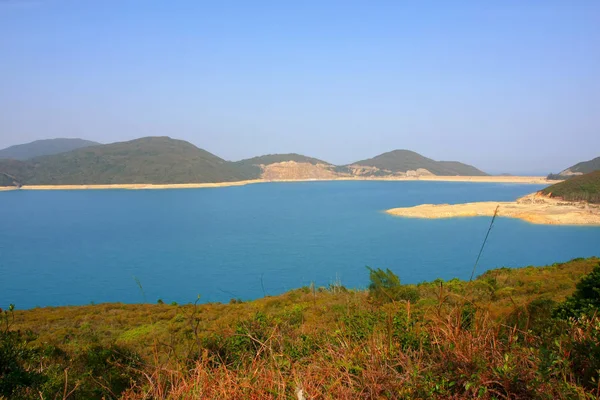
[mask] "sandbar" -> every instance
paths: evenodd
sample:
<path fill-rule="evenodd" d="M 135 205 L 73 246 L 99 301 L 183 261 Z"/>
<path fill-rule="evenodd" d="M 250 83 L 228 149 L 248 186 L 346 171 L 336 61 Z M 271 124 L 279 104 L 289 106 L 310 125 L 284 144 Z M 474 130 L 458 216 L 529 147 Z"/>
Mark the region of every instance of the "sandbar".
<path fill-rule="evenodd" d="M 583 202 L 569 202 L 558 199 L 549 198 L 539 193 L 534 193 L 523 197 L 514 202 L 481 202 L 458 204 L 425 204 L 412 207 L 390 209 L 385 212 L 395 216 L 414 218 L 426 218 L 430 219 L 464 217 L 493 216 L 497 207 L 499 217 L 518 218 L 534 224 L 563 225 L 595 225 L 600 226 L 600 205 L 590 204 Z"/>
<path fill-rule="evenodd" d="M 276 179 L 272 180 L 264 179 L 260 179 L 230 182 L 208 183 L 166 184 L 110 184 L 88 185 L 25 185 L 19 188 L 22 190 L 76 190 L 125 189 L 134 190 L 153 189 L 175 189 L 198 188 L 213 188 L 220 187 L 241 186 L 251 184 L 271 182 L 292 182 L 327 181 L 427 181 L 454 182 L 493 183 L 536 184 L 544 184 L 549 185 L 558 181 L 547 180 L 545 177 L 535 176 L 438 176 L 433 175 L 429 176 L 407 177 L 406 176 L 376 177 L 345 177 L 326 179 Z M 16 187 L 0 187 L 0 191 L 17 190 Z"/>

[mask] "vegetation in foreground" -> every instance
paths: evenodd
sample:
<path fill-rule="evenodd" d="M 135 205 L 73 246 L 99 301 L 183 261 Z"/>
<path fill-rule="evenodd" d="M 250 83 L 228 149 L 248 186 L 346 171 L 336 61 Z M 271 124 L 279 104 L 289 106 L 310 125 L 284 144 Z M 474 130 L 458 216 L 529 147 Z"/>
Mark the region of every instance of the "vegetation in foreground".
<path fill-rule="evenodd" d="M 37 399 L 216 399 L 330 399 L 503 398 L 596 398 L 600 393 L 600 320 L 596 314 L 600 303 L 600 258 L 589 258 L 539 268 L 501 269 L 490 271 L 471 282 L 438 280 L 417 285 L 403 285 L 391 270 L 369 269 L 371 284 L 366 291 L 349 290 L 338 284 L 325 288 L 304 287 L 279 296 L 247 302 L 232 299 L 231 304 L 139 304 L 135 305 L 113 304 L 3 311 L 0 332 L 0 398 Z"/>
<path fill-rule="evenodd" d="M 600 203 L 600 170 L 582 175 L 576 176 L 559 183 L 550 186 L 542 190 L 542 193 L 551 197 L 560 198 L 569 201 L 586 201 L 590 203 Z"/>

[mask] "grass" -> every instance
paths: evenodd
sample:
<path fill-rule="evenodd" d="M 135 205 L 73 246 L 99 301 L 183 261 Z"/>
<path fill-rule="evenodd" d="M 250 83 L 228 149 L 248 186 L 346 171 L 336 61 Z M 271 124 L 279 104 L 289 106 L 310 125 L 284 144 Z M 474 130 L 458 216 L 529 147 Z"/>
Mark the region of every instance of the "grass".
<path fill-rule="evenodd" d="M 574 291 L 576 283 L 600 264 L 598 257 L 539 267 L 490 270 L 469 283 L 457 279 L 402 286 L 417 293 L 418 301 L 379 302 L 366 291 L 348 290 L 339 285 L 323 288 L 302 287 L 279 296 L 232 304 L 173 305 L 159 304 L 104 304 L 75 307 L 47 307 L 15 312 L 8 331 L 28 333 L 23 346 L 35 354 L 22 360 L 23 369 L 43 374 L 42 382 L 21 389 L 16 398 L 67 398 L 180 399 L 197 398 L 218 399 L 297 399 L 299 390 L 307 398 L 355 399 L 472 398 L 595 398 L 599 395 L 596 366 L 600 370 L 594 351 L 600 350 L 600 323 L 596 318 L 565 321 L 553 320 L 550 311 Z"/>

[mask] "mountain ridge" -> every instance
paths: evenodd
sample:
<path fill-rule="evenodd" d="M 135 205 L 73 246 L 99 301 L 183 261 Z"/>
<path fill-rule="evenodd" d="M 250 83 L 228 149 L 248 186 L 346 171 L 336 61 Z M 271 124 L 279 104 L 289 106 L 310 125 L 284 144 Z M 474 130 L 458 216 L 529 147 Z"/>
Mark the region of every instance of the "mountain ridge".
<path fill-rule="evenodd" d="M 85 147 L 58 154 L 40 156 L 25 160 L 0 160 L 0 182 L 4 185 L 84 185 L 107 184 L 165 184 L 212 183 L 262 179 L 270 180 L 289 179 L 325 179 L 385 176 L 453 175 L 487 175 L 476 168 L 459 162 L 436 161 L 409 150 L 397 150 L 344 166 L 337 166 L 322 160 L 294 153 L 264 155 L 234 162 L 229 161 L 185 141 L 163 136 L 156 136 L 115 143 Z"/>
<path fill-rule="evenodd" d="M 567 176 L 580 175 L 592 172 L 600 169 L 600 156 L 593 159 L 586 161 L 580 162 L 560 172 L 558 175 L 563 176 Z"/>
<path fill-rule="evenodd" d="M 427 169 L 431 174 L 444 176 L 459 175 L 484 176 L 486 173 L 472 166 L 462 163 L 454 161 L 436 161 L 413 151 L 404 149 L 396 149 L 371 158 L 355 162 L 347 166 L 357 165 L 376 168 L 383 171 L 389 171 L 395 174 L 402 173 L 419 169 Z"/>
<path fill-rule="evenodd" d="M 57 138 L 53 139 L 44 139 L 22 144 L 11 146 L 0 150 L 0 159 L 5 159 L 28 160 L 36 157 L 48 155 L 54 155 L 82 148 L 100 145 L 100 143 L 92 141 L 76 138 Z"/>

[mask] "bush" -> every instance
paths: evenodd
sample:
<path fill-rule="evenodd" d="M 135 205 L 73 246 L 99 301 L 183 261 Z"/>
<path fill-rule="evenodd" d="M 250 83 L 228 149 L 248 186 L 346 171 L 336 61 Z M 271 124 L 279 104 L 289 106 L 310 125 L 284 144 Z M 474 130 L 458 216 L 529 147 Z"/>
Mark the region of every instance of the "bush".
<path fill-rule="evenodd" d="M 351 340 L 361 341 L 366 339 L 372 335 L 376 325 L 384 319 L 382 314 L 379 312 L 373 312 L 356 310 L 343 317 L 341 319 L 345 326 L 344 332 Z"/>
<path fill-rule="evenodd" d="M 533 300 L 524 306 L 517 307 L 507 318 L 507 324 L 510 328 L 515 327 L 523 331 L 530 331 L 534 334 L 541 335 L 546 331 L 551 329 L 556 325 L 554 320 L 552 318 L 552 313 L 556 306 L 556 301 L 544 297 L 540 297 Z"/>
<path fill-rule="evenodd" d="M 36 352 L 28 344 L 35 339 L 34 335 L 10 330 L 11 326 L 14 321 L 14 305 L 11 304 L 8 310 L 2 310 L 0 307 L 0 398 L 26 398 L 30 388 L 35 386 L 39 386 L 45 380 L 43 375 L 29 369 L 28 366 L 35 362 Z"/>
<path fill-rule="evenodd" d="M 554 310 L 554 316 L 561 319 L 577 318 L 583 315 L 592 316 L 597 313 L 600 306 L 600 263 L 592 272 L 585 276 L 577 283 L 575 292 Z"/>
<path fill-rule="evenodd" d="M 416 302 L 419 298 L 419 293 L 415 286 L 407 285 L 401 285 L 400 279 L 391 270 L 387 269 L 384 271 L 378 268 L 377 270 L 367 267 L 370 276 L 369 297 L 376 303 L 381 304 L 396 301 L 403 301 Z"/>
<path fill-rule="evenodd" d="M 27 365 L 34 361 L 35 355 L 35 351 L 30 348 L 28 344 L 33 338 L 26 335 L 18 331 L 0 331 L 0 398 L 27 398 L 26 394 L 30 388 L 38 386 L 43 383 L 45 379 L 43 375 L 29 369 Z"/>

